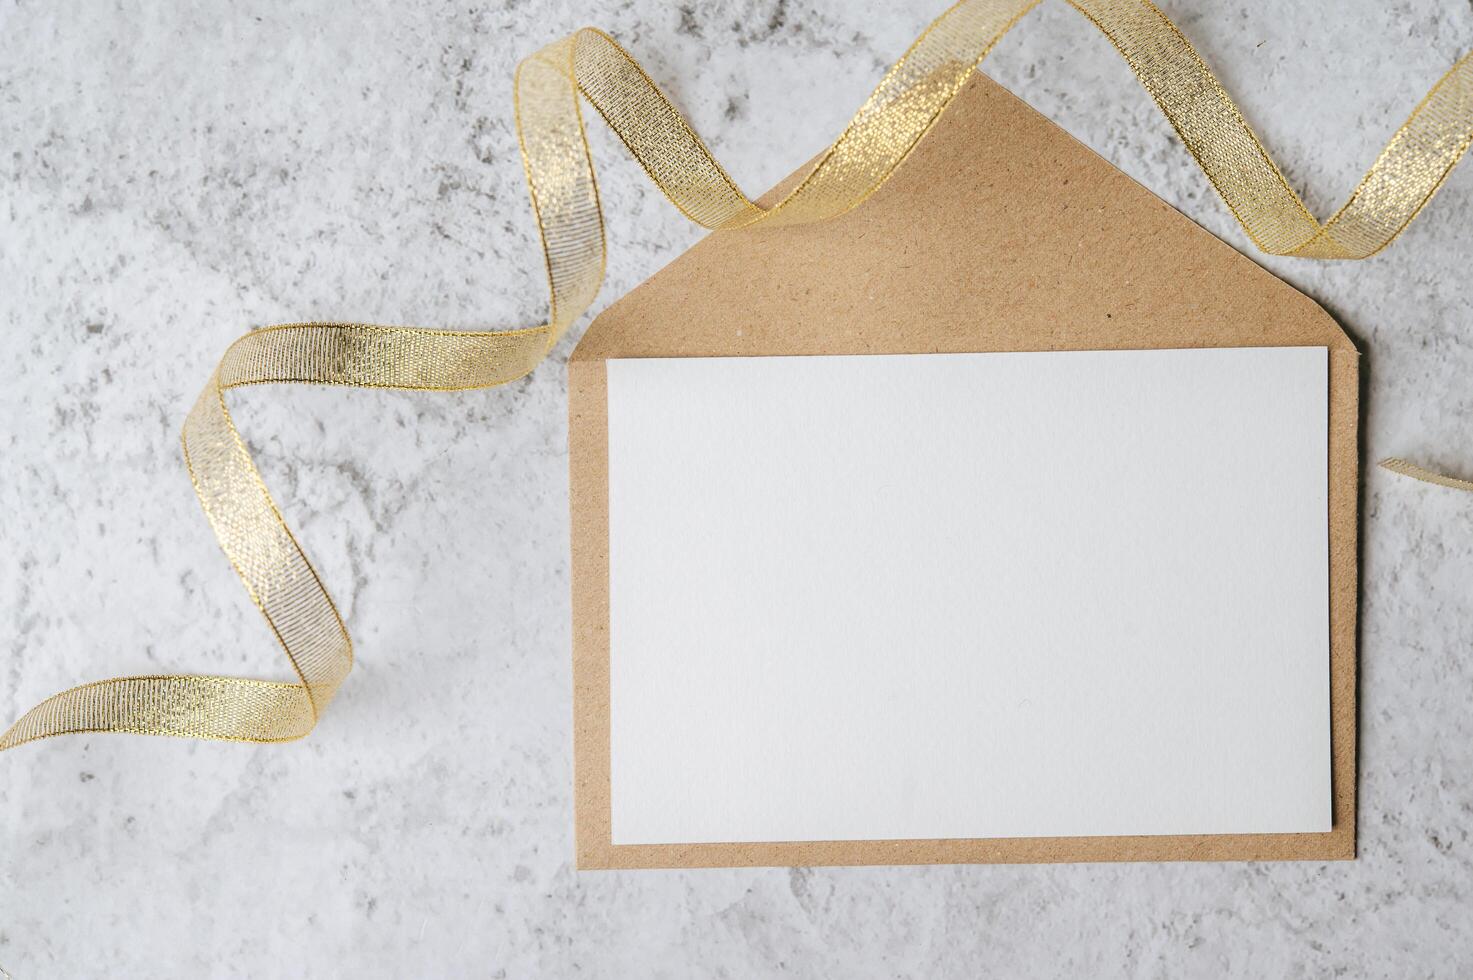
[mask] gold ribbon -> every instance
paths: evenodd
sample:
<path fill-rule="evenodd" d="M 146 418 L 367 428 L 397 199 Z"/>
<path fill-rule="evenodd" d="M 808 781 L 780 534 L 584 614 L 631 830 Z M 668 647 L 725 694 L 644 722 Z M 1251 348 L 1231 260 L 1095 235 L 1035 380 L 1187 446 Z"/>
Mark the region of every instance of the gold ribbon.
<path fill-rule="evenodd" d="M 990 48 L 1039 0 L 962 0 L 933 22 L 883 80 L 808 175 L 777 206 L 761 209 L 742 193 L 643 70 L 607 35 L 588 28 L 546 47 L 518 65 L 515 83 L 518 134 L 551 287 L 551 314 L 546 325 L 506 332 L 466 332 L 359 324 L 310 323 L 270 327 L 245 335 L 229 347 L 183 425 L 183 454 L 207 519 L 224 551 L 290 659 L 299 683 L 213 676 L 144 676 L 94 682 L 51 697 L 26 714 L 0 738 L 0 750 L 63 733 L 105 731 L 259 742 L 286 741 L 308 734 L 353 666 L 351 640 L 332 600 L 268 493 L 230 417 L 225 392 L 246 385 L 300 383 L 451 392 L 500 385 L 529 373 L 594 299 L 604 274 L 603 220 L 578 97 L 589 100 L 664 194 L 691 220 L 713 230 L 826 220 L 856 206 L 883 183 L 930 128 Z M 1324 224 L 1316 220 L 1288 184 L 1217 80 L 1175 26 L 1147 0 L 1066 0 L 1115 44 L 1257 247 L 1272 254 L 1331 259 L 1364 258 L 1387 246 L 1424 206 L 1473 141 L 1473 55 L 1464 57 L 1437 83 L 1393 138 L 1343 207 Z M 1396 471 L 1471 490 L 1469 485 L 1398 462 Z"/>
<path fill-rule="evenodd" d="M 1473 482 L 1444 475 L 1430 470 L 1401 458 L 1391 456 L 1379 464 L 1390 471 L 1432 484 L 1467 492 L 1473 492 Z"/>

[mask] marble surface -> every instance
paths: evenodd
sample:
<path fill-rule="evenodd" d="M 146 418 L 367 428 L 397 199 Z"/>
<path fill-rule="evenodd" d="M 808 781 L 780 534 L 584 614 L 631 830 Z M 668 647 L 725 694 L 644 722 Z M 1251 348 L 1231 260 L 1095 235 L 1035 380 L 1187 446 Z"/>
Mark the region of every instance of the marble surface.
<path fill-rule="evenodd" d="M 55 740 L 0 757 L 0 965 L 16 977 L 759 976 L 1467 976 L 1473 969 L 1473 499 L 1371 469 L 1365 475 L 1361 652 L 1360 860 L 1345 864 L 1175 865 L 578 873 L 572 869 L 565 361 L 577 331 L 534 376 L 501 390 L 450 397 L 303 389 L 244 392 L 232 403 L 265 474 L 343 607 L 359 649 L 358 669 L 312 739 L 280 748 L 99 736 Z M 7 721 L 52 691 L 107 675 L 184 670 L 282 676 L 286 666 L 207 531 L 176 451 L 179 423 L 219 353 L 240 331 L 273 322 L 331 318 L 499 328 L 537 323 L 546 302 L 510 119 L 509 76 L 516 58 L 586 22 L 606 27 L 645 61 L 746 188 L 762 189 L 822 147 L 939 6 L 781 0 L 321 3 L 0 0 L 0 541 L 0 715 Z M 1435 1 L 1315 3 L 1163 4 L 1215 67 L 1313 209 L 1328 214 L 1437 76 L 1473 43 L 1473 5 Z M 1383 256 L 1358 265 L 1265 260 L 1337 315 L 1367 352 L 1367 454 L 1403 454 L 1468 472 L 1473 465 L 1473 170 L 1465 165 L 1406 236 Z M 1051 0 L 998 47 L 986 70 L 1174 205 L 1241 249 L 1245 240 L 1117 55 L 1074 11 Z M 594 131 L 612 242 L 606 301 L 632 287 L 698 237 L 599 128 Z"/>

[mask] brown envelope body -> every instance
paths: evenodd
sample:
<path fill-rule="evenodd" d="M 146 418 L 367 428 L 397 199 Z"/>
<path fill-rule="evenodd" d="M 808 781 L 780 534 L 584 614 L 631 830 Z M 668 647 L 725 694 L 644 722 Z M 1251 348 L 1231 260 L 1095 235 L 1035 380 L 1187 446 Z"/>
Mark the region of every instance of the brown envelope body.
<path fill-rule="evenodd" d="M 576 856 L 580 868 L 1092 861 L 1347 859 L 1355 855 L 1358 354 L 1346 334 L 1314 302 L 1207 233 L 985 77 L 977 75 L 889 182 L 859 209 L 825 224 L 712 234 L 596 318 L 572 356 L 569 372 L 575 706 Z M 1329 348 L 1329 484 L 1333 826 L 1329 833 L 1303 834 L 612 845 L 610 827 L 609 630 L 606 358 L 1134 349 L 1236 346 L 1325 346 Z"/>

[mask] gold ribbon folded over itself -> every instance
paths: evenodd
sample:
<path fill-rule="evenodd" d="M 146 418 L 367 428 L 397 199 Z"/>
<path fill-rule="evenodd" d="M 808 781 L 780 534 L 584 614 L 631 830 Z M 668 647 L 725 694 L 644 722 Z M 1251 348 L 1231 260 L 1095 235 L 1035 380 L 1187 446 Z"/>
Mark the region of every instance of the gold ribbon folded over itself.
<path fill-rule="evenodd" d="M 962 0 L 936 20 L 892 69 L 808 175 L 778 204 L 767 210 L 747 199 L 640 67 L 609 36 L 589 28 L 546 47 L 519 65 L 515 80 L 518 134 L 551 284 L 551 313 L 546 325 L 504 332 L 468 332 L 357 324 L 312 323 L 272 327 L 244 335 L 230 346 L 185 421 L 182 446 L 192 480 L 214 534 L 287 654 L 300 681 L 294 683 L 211 676 L 146 676 L 101 681 L 63 692 L 36 706 L 0 738 L 0 750 L 55 735 L 98 730 L 270 743 L 302 737 L 310 731 L 352 668 L 352 646 L 341 615 L 268 493 L 229 415 L 225 392 L 248 385 L 298 383 L 452 392 L 500 385 L 530 373 L 594 299 L 605 271 L 603 220 L 578 98 L 587 98 L 666 196 L 690 219 L 709 229 L 820 221 L 854 208 L 881 185 L 934 123 L 981 59 L 1038 0 Z M 1440 80 L 1393 138 L 1343 207 L 1324 224 L 1314 218 L 1285 180 L 1222 87 L 1177 28 L 1147 0 L 1066 0 L 1115 44 L 1258 248 L 1274 254 L 1329 259 L 1364 258 L 1387 246 L 1418 213 L 1473 142 L 1473 55 L 1465 56 Z M 1395 460 L 1395 471 L 1468 490 L 1473 487 Z"/>

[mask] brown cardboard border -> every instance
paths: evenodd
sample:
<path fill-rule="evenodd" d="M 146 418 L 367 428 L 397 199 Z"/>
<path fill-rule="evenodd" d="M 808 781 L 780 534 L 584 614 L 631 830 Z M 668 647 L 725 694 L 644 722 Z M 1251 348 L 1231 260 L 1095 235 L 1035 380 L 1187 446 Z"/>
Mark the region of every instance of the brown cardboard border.
<path fill-rule="evenodd" d="M 821 225 L 710 236 L 597 318 L 569 365 L 574 647 L 574 718 L 577 861 L 579 868 L 605 868 L 1205 860 L 1335 860 L 1355 857 L 1356 781 L 1356 657 L 1359 362 L 1354 345 L 1315 303 L 1206 233 L 993 83 L 978 75 L 893 179 L 860 209 Z M 1322 834 L 1287 834 L 807 842 L 613 846 L 610 834 L 608 620 L 607 415 L 604 359 L 613 357 L 835 354 L 1261 346 L 1329 347 L 1329 474 L 1333 830 Z"/>

